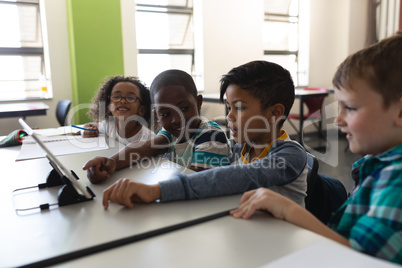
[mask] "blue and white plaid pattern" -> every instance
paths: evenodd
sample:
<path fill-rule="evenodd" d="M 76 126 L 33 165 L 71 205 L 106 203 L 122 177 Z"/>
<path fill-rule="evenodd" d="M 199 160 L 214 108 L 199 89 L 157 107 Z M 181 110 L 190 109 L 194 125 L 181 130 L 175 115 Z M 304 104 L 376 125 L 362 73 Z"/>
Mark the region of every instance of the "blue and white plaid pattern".
<path fill-rule="evenodd" d="M 349 198 L 333 217 L 328 225 L 339 233 L 349 239 L 351 246 L 356 249 L 377 257 L 401 264 L 402 264 L 402 144 L 380 155 L 368 155 L 353 164 L 352 177 L 356 183 L 355 189 L 353 189 Z"/>

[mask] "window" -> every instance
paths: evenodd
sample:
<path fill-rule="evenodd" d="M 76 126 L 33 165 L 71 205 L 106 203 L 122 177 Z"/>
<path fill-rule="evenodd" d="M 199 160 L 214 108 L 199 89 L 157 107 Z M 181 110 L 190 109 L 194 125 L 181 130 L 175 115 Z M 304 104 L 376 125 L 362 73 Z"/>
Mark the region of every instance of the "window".
<path fill-rule="evenodd" d="M 13 1 L 10 0 L 6 1 L 0 1 L 0 101 L 9 100 L 34 99 L 48 97 L 46 81 L 46 75 L 43 53 L 42 33 L 41 26 L 38 0 L 25 0 Z"/>
<path fill-rule="evenodd" d="M 295 86 L 308 85 L 307 73 L 308 67 L 306 62 L 302 60 L 306 58 L 304 52 L 301 48 L 301 31 L 299 13 L 299 0 L 265 0 L 264 5 L 264 27 L 263 34 L 264 56 L 264 60 L 271 61 L 281 65 L 291 73 Z"/>
<path fill-rule="evenodd" d="M 375 1 L 371 3 L 374 7 L 375 11 L 375 25 L 376 23 L 375 36 L 376 42 L 387 37 L 391 36 L 398 31 L 399 27 L 400 6 L 401 2 L 398 0 L 384 0 L 380 1 Z"/>
<path fill-rule="evenodd" d="M 193 12 L 192 1 L 184 0 L 136 0 L 136 24 L 138 55 L 138 74 L 141 80 L 150 85 L 154 77 L 166 69 L 180 69 L 192 74 L 194 71 L 194 52 L 193 29 Z"/>

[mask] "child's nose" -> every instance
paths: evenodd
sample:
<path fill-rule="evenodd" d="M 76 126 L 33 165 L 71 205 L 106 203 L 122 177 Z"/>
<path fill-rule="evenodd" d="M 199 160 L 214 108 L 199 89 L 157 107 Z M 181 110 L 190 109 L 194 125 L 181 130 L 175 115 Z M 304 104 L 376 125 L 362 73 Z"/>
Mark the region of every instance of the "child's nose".
<path fill-rule="evenodd" d="M 172 124 L 176 124 L 180 123 L 181 119 L 181 117 L 179 113 L 173 113 L 172 117 L 171 118 L 171 122 Z"/>
<path fill-rule="evenodd" d="M 345 126 L 346 124 L 342 117 L 340 113 L 335 117 L 334 122 L 337 126 Z"/>
<path fill-rule="evenodd" d="M 233 122 L 234 120 L 234 114 L 232 109 L 231 108 L 228 112 L 227 116 L 226 116 L 228 121 L 229 121 Z"/>

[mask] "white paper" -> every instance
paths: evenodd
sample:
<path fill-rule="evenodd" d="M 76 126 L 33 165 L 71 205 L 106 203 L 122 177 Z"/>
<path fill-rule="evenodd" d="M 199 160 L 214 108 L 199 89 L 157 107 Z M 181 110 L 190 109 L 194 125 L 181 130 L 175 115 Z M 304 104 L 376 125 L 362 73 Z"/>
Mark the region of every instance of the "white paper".
<path fill-rule="evenodd" d="M 92 151 L 104 150 L 109 148 L 103 135 L 93 138 L 84 138 L 80 136 L 73 136 L 64 135 L 60 136 L 41 137 L 41 139 L 47 146 L 52 153 L 56 156 L 79 153 L 87 152 Z M 16 161 L 19 161 L 46 157 L 46 154 L 32 138 L 30 135 L 24 138 L 20 153 L 16 159 Z"/>
<path fill-rule="evenodd" d="M 395 268 L 400 266 L 384 260 L 370 256 L 334 242 L 328 240 L 316 243 L 310 246 L 269 263 L 260 268 L 282 268 L 286 267 L 309 268 L 323 268 L 321 267 L 330 268 L 348 267 L 359 268 L 376 268 L 381 267 L 388 268 Z"/>
<path fill-rule="evenodd" d="M 56 128 L 36 129 L 32 130 L 36 133 L 41 135 L 42 136 L 48 136 L 67 135 L 80 135 L 80 130 L 76 128 L 74 128 L 70 126 L 65 126 Z"/>

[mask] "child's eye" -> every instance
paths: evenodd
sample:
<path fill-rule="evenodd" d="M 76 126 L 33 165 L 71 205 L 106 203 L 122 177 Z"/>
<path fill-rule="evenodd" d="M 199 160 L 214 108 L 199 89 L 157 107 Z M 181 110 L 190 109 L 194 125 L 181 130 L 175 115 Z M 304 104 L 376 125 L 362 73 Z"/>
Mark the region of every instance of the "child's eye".
<path fill-rule="evenodd" d="M 163 113 L 159 114 L 159 116 L 165 118 L 169 116 L 169 113 Z"/>
<path fill-rule="evenodd" d="M 236 106 L 235 108 L 237 111 L 241 111 L 245 109 L 244 108 L 240 106 Z"/>
<path fill-rule="evenodd" d="M 189 106 L 184 106 L 186 107 L 183 107 L 180 109 L 182 112 L 186 112 L 189 108 Z"/>
<path fill-rule="evenodd" d="M 356 108 L 346 105 L 345 108 L 346 110 L 351 111 L 356 111 Z"/>

